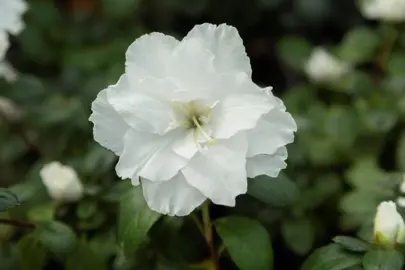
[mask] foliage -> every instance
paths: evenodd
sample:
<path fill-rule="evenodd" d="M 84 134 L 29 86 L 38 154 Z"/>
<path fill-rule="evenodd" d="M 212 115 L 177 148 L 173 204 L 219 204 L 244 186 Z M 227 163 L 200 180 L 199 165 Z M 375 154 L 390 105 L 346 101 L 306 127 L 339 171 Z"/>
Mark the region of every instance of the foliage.
<path fill-rule="evenodd" d="M 0 95 L 13 101 L 23 112 L 23 117 L 17 121 L 10 121 L 0 113 L 0 189 L 0 220 L 17 220 L 16 226 L 0 224 L 0 270 L 29 269 L 157 269 L 214 269 L 210 247 L 215 250 L 221 269 L 299 269 L 305 270 L 358 269 L 403 269 L 404 257 L 398 250 L 384 250 L 370 244 L 376 207 L 382 200 L 395 200 L 401 195 L 398 187 L 403 177 L 398 173 L 405 169 L 405 33 L 402 26 L 364 20 L 352 0 L 257 0 L 253 1 L 231 0 L 218 1 L 180 0 L 101 0 L 31 1 L 24 17 L 26 28 L 20 35 L 14 36 L 7 58 L 20 75 L 14 83 L 0 78 Z M 254 81 L 261 85 L 272 85 L 298 124 L 298 132 L 294 143 L 289 146 L 288 168 L 277 178 L 258 177 L 249 181 L 248 193 L 238 197 L 235 208 L 210 206 L 213 231 L 212 242 L 206 243 L 206 231 L 199 210 L 184 218 L 162 216 L 148 209 L 139 190 L 126 181 L 119 180 L 114 171 L 116 160 L 114 154 L 102 148 L 92 139 L 92 127 L 88 120 L 91 104 L 98 92 L 116 81 L 124 69 L 125 49 L 141 34 L 153 31 L 160 31 L 181 37 L 196 24 L 204 21 L 233 24 L 240 31 L 252 63 Z M 39 172 L 43 164 L 57 160 L 74 168 L 84 185 L 84 198 L 76 203 L 58 203 L 51 199 L 40 179 Z M 339 80 L 321 84 L 309 80 L 305 73 L 305 65 L 315 46 L 324 46 L 338 58 L 350 64 L 351 70 Z"/>

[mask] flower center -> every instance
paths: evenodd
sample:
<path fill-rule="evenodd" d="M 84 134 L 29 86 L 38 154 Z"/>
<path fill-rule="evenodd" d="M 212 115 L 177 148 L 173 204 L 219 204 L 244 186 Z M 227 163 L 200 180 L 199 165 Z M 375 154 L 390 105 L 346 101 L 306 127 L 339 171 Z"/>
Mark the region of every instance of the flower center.
<path fill-rule="evenodd" d="M 199 148 L 201 148 L 200 144 L 205 142 L 211 145 L 216 142 L 209 134 L 210 131 L 207 130 L 207 126 L 209 123 L 211 110 L 214 105 L 210 106 L 198 100 L 194 100 L 186 103 L 180 102 L 175 102 L 174 110 L 178 124 L 178 126 L 182 127 L 186 129 L 192 129 L 194 132 L 194 136 L 195 142 Z"/>

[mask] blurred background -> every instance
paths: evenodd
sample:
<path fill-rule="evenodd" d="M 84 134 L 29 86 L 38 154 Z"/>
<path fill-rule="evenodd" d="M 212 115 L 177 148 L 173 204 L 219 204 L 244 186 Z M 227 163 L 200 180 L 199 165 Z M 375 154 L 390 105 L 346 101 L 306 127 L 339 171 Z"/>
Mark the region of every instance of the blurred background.
<path fill-rule="evenodd" d="M 328 243 L 337 234 L 357 235 L 369 240 L 376 205 L 383 200 L 397 200 L 401 195 L 398 186 L 402 179 L 400 173 L 405 167 L 405 33 L 401 25 L 366 20 L 354 0 L 66 0 L 30 0 L 24 18 L 26 27 L 19 35 L 10 36 L 11 46 L 5 57 L 17 74 L 13 79 L 0 78 L 0 97 L 13 105 L 2 106 L 0 126 L 0 187 L 9 187 L 22 200 L 20 206 L 0 215 L 29 222 L 35 222 L 54 218 L 78 229 L 78 236 L 83 245 L 80 254 L 62 261 L 56 256 L 43 254 L 41 249 L 23 246 L 20 239 L 26 230 L 0 224 L 0 269 L 124 269 L 185 269 L 176 264 L 198 265 L 208 254 L 203 240 L 191 218 L 165 218 L 151 230 L 148 244 L 130 261 L 122 260 L 115 244 L 119 195 L 128 187 L 118 180 L 114 172 L 116 157 L 93 141 L 91 124 L 88 120 L 91 104 L 99 91 L 116 82 L 124 71 L 125 51 L 136 38 L 143 34 L 156 31 L 182 38 L 194 25 L 206 22 L 217 24 L 226 23 L 234 26 L 239 30 L 252 64 L 254 82 L 262 86 L 273 86 L 275 95 L 282 99 L 298 123 L 298 132 L 294 143 L 289 146 L 288 168 L 276 179 L 250 179 L 248 195 L 239 196 L 236 208 L 214 207 L 212 213 L 215 218 L 235 213 L 251 217 L 261 222 L 270 231 L 274 254 L 274 269 L 298 269 L 306 257 L 316 248 Z M 42 164 L 57 160 L 74 168 L 85 186 L 85 197 L 78 203 L 54 206 L 38 176 Z M 345 67 L 346 72 L 332 72 L 331 79 L 319 80 L 309 70 L 310 60 L 316 47 L 322 47 Z M 237 269 L 226 254 L 220 258 L 224 269 Z M 331 64 L 320 63 L 311 69 L 328 69 Z M 193 269 L 204 269 L 202 264 Z"/>

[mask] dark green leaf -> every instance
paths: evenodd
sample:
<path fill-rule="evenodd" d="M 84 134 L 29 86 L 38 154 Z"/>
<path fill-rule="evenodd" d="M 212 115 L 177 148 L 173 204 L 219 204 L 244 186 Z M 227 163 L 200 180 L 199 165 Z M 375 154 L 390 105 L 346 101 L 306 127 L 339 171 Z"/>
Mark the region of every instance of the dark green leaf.
<path fill-rule="evenodd" d="M 352 269 L 357 266 L 361 265 L 361 257 L 347 252 L 342 249 L 339 245 L 335 244 L 331 244 L 327 246 L 318 249 L 306 260 L 302 266 L 301 270 L 347 270 Z"/>
<path fill-rule="evenodd" d="M 299 69 L 303 68 L 306 62 L 310 55 L 311 51 L 311 46 L 308 41 L 301 37 L 295 36 L 284 36 L 277 44 L 277 51 L 279 58 L 292 68 Z"/>
<path fill-rule="evenodd" d="M 374 250 L 371 250 L 365 254 L 363 260 L 363 264 L 364 270 L 401 270 L 404 264 L 404 258 L 403 254 L 396 250 L 389 250 L 378 249 Z"/>
<path fill-rule="evenodd" d="M 41 270 L 44 268 L 46 261 L 45 262 L 46 255 L 46 251 L 36 237 L 32 234 L 28 234 L 19 240 L 18 245 L 18 250 L 19 260 L 20 266 L 22 270 Z"/>
<path fill-rule="evenodd" d="M 0 212 L 6 211 L 8 209 L 19 205 L 20 204 L 19 200 L 15 194 L 9 190 L 8 189 L 0 188 Z"/>
<path fill-rule="evenodd" d="M 62 223 L 54 221 L 54 222 L 43 223 L 38 225 L 36 231 L 39 240 L 49 251 L 57 253 L 67 253 L 71 252 L 75 249 L 77 242 L 77 238 L 74 232 L 66 225 Z"/>
<path fill-rule="evenodd" d="M 129 254 L 135 251 L 139 246 L 147 237 L 148 231 L 159 218 L 160 214 L 149 209 L 144 198 L 140 187 L 133 187 L 127 194 L 126 193 L 120 203 L 119 222 L 119 232 L 118 241 L 122 243 L 125 254 Z"/>
<path fill-rule="evenodd" d="M 248 184 L 248 194 L 264 202 L 278 207 L 282 207 L 290 205 L 296 202 L 299 197 L 299 190 L 295 183 L 285 176 L 281 175 L 276 178 L 271 178 L 267 176 L 259 176 L 253 179 L 249 179 Z"/>
<path fill-rule="evenodd" d="M 79 219 L 87 219 L 94 215 L 96 213 L 97 209 L 97 202 L 92 200 L 86 200 L 79 203 L 77 208 L 76 210 L 76 214 Z"/>
<path fill-rule="evenodd" d="M 392 75 L 403 76 L 403 75 L 405 72 L 405 53 L 401 52 L 395 52 L 389 57 L 387 65 L 387 71 Z"/>
<path fill-rule="evenodd" d="M 65 270 L 107 270 L 107 267 L 102 258 L 97 255 L 88 243 L 84 242 L 79 242 L 74 252 L 69 255 L 66 260 L 65 265 Z"/>
<path fill-rule="evenodd" d="M 229 216 L 215 221 L 215 227 L 217 231 L 235 264 L 242 270 L 268 270 L 273 268 L 273 254 L 270 237 L 265 228 L 258 222 L 248 218 L 233 216 Z"/>
<path fill-rule="evenodd" d="M 356 252 L 363 252 L 368 250 L 369 246 L 369 244 L 363 241 L 356 238 L 344 236 L 337 236 L 333 238 L 333 241 L 338 244 L 345 249 Z"/>
<path fill-rule="evenodd" d="M 315 231 L 316 229 L 310 219 L 304 217 L 304 218 L 292 220 L 287 220 L 282 223 L 282 233 L 285 241 L 287 245 L 291 250 L 300 255 L 304 255 L 308 253 L 312 248 L 315 237 Z"/>

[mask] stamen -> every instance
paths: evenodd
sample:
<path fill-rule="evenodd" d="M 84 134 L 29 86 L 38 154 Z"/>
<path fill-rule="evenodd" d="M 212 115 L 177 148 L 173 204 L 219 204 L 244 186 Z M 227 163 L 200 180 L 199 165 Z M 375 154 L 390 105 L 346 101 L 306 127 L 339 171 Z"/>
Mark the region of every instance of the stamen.
<path fill-rule="evenodd" d="M 212 145 L 216 143 L 216 140 L 210 137 L 204 130 L 201 126 L 196 117 L 197 116 L 193 116 L 192 118 L 194 125 L 195 123 L 196 128 L 200 133 L 201 131 L 201 133 L 208 142 L 208 144 Z"/>

